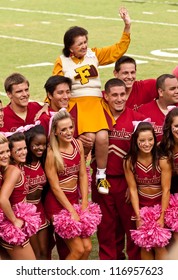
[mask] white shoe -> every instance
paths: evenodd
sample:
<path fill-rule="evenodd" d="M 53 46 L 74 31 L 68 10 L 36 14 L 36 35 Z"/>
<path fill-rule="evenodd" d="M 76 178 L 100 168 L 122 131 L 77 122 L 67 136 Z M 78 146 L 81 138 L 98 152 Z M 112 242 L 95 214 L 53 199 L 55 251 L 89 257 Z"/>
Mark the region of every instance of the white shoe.
<path fill-rule="evenodd" d="M 109 189 L 110 185 L 108 181 L 107 180 L 103 178 L 99 178 L 97 181 L 97 188 L 99 193 L 103 194 L 107 194 L 109 193 Z"/>

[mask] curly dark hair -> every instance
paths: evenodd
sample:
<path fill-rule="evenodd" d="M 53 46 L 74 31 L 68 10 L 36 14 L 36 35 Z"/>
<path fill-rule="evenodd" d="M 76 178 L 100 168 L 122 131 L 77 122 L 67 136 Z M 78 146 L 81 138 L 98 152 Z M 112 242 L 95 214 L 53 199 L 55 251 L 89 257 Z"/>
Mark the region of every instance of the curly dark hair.
<path fill-rule="evenodd" d="M 77 26 L 73 26 L 68 29 L 64 35 L 64 40 L 63 38 L 64 43 L 63 54 L 67 57 L 69 57 L 71 52 L 70 53 L 70 48 L 74 43 L 76 37 L 81 36 L 85 36 L 88 41 L 88 31 L 85 29 L 81 27 Z"/>

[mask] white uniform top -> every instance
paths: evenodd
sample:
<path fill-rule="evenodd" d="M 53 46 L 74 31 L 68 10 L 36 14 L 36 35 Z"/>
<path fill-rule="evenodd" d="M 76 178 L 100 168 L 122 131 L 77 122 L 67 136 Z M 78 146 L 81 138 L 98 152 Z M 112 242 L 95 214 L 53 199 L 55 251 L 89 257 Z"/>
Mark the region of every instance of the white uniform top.
<path fill-rule="evenodd" d="M 102 97 L 101 86 L 101 81 L 99 76 L 98 67 L 99 63 L 97 58 L 94 52 L 90 49 L 88 49 L 83 61 L 82 61 L 77 64 L 70 57 L 66 57 L 63 55 L 60 56 L 62 63 L 64 76 L 69 77 L 72 81 L 72 97 L 78 97 L 91 96 Z"/>

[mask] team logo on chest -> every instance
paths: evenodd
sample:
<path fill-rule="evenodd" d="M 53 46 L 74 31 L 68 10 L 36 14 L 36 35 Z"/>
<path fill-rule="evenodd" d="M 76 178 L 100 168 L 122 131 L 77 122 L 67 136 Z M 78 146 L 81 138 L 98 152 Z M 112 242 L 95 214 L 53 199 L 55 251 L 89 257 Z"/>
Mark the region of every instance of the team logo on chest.
<path fill-rule="evenodd" d="M 122 128 L 122 130 L 117 130 L 113 129 L 110 133 L 109 131 L 109 138 L 118 138 L 124 140 L 130 140 L 131 136 L 132 133 L 125 130 L 125 128 Z"/>
<path fill-rule="evenodd" d="M 82 84 L 87 84 L 89 82 L 89 78 L 94 78 L 98 77 L 98 72 L 94 65 L 88 65 L 90 64 L 82 66 L 81 66 L 75 69 L 75 72 L 78 74 L 73 78 L 76 80 L 80 80 L 81 84 L 84 85 Z"/>

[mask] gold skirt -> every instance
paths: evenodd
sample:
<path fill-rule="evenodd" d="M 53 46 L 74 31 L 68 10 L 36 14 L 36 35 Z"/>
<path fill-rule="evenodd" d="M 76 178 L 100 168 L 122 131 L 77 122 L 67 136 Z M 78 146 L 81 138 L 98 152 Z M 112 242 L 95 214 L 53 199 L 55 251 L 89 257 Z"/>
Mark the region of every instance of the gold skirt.
<path fill-rule="evenodd" d="M 103 98 L 99 97 L 92 96 L 89 96 L 85 97 L 80 97 L 74 98 L 72 97 L 69 102 L 69 111 L 74 119 L 75 121 L 77 131 L 78 135 L 79 135 L 85 132 L 92 132 L 94 133 L 103 129 L 107 130 L 111 130 L 113 126 L 115 123 L 115 121 L 110 111 L 108 106 L 103 100 Z"/>

